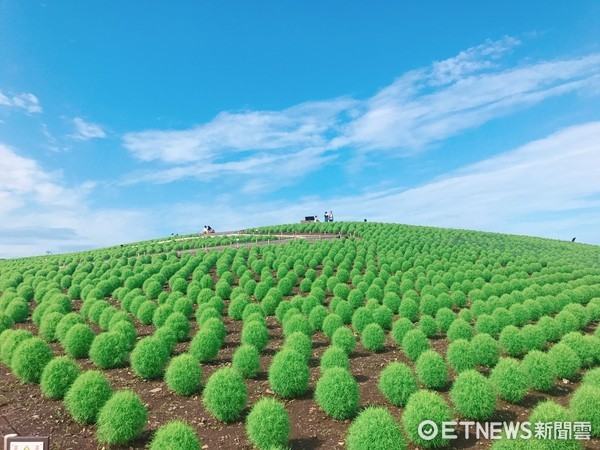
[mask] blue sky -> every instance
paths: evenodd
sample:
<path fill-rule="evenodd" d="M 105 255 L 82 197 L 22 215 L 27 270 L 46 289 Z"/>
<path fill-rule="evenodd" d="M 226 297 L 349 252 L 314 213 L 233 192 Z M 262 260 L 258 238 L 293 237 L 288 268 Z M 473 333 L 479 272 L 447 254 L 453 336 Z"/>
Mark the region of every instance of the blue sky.
<path fill-rule="evenodd" d="M 199 230 L 207 223 L 220 230 L 298 221 L 302 217 L 333 209 L 336 220 L 369 220 L 525 234 L 600 244 L 600 5 L 595 1 L 565 2 L 446 2 L 270 1 L 178 2 L 176 6 L 160 2 L 28 2 L 0 0 L 0 189 L 0 258 L 77 250 Z"/>

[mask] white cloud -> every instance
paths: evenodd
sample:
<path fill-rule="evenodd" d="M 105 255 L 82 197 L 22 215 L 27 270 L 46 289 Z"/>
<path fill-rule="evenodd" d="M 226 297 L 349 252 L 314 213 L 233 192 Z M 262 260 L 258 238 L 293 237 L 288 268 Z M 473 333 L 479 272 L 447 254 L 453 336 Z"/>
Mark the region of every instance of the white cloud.
<path fill-rule="evenodd" d="M 29 113 L 41 113 L 42 111 L 38 98 L 34 94 L 28 93 L 23 93 L 17 94 L 10 96 L 4 95 L 0 90 L 0 105 L 16 108 L 22 109 Z"/>
<path fill-rule="evenodd" d="M 48 250 L 54 252 L 112 245 L 133 240 L 156 236 L 156 232 L 149 229 L 147 216 L 139 212 L 113 209 L 93 209 L 88 206 L 88 198 L 95 186 L 90 181 L 74 187 L 67 187 L 59 174 L 45 171 L 37 161 L 21 156 L 12 148 L 0 143 L 0 171 L 3 175 L 0 179 L 0 258 L 13 257 L 42 254 Z"/>
<path fill-rule="evenodd" d="M 500 58 L 522 43 L 511 36 L 495 41 L 489 41 L 461 52 L 456 56 L 406 73 L 368 99 L 361 101 L 348 98 L 302 104 L 279 111 L 221 112 L 212 121 L 184 130 L 149 130 L 125 134 L 123 145 L 138 161 L 163 163 L 128 177 L 127 183 L 138 182 L 167 183 L 186 178 L 207 181 L 215 179 L 219 174 L 240 175 L 245 177 L 241 184 L 246 192 L 277 188 L 288 184 L 322 167 L 323 163 L 336 157 L 342 149 L 352 155 L 348 167 L 353 170 L 366 168 L 364 153 L 385 152 L 387 156 L 407 156 L 423 150 L 433 144 L 500 117 L 567 93 L 586 91 L 594 96 L 600 85 L 600 54 L 538 62 L 528 62 L 508 68 L 500 66 Z M 302 157 L 310 152 L 317 158 L 311 162 Z M 287 182 L 277 183 L 277 175 Z"/>
<path fill-rule="evenodd" d="M 75 126 L 75 133 L 69 136 L 73 139 L 79 141 L 84 141 L 96 138 L 105 138 L 106 134 L 100 125 L 87 122 L 81 117 L 76 117 L 72 120 Z"/>

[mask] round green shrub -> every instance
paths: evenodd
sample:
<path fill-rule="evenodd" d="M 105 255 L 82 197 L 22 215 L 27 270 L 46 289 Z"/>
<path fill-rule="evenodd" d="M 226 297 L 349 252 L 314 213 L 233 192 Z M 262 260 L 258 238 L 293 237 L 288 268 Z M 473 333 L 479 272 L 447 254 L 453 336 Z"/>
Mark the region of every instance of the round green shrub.
<path fill-rule="evenodd" d="M 437 352 L 433 350 L 427 350 L 418 357 L 416 364 L 416 371 L 419 378 L 426 388 L 435 389 L 442 389 L 448 384 L 448 370 L 442 356 Z"/>
<path fill-rule="evenodd" d="M 475 330 L 480 334 L 484 333 L 494 337 L 497 336 L 499 329 L 499 324 L 496 319 L 492 315 L 488 314 L 482 314 L 477 317 L 475 324 Z"/>
<path fill-rule="evenodd" d="M 596 362 L 597 352 L 600 347 L 600 340 L 594 336 L 584 335 L 578 332 L 571 332 L 563 336 L 560 342 L 568 346 L 577 353 L 581 361 L 582 367 L 590 367 Z"/>
<path fill-rule="evenodd" d="M 500 358 L 497 364 L 492 370 L 490 374 L 490 381 L 495 391 L 499 397 L 511 403 L 517 403 L 523 399 L 527 392 L 529 387 L 529 382 L 527 374 L 523 371 L 519 362 L 512 358 Z"/>
<path fill-rule="evenodd" d="M 158 306 L 152 301 L 148 300 L 141 304 L 137 311 L 137 317 L 140 322 L 146 325 L 152 324 L 154 314 Z"/>
<path fill-rule="evenodd" d="M 446 334 L 448 330 L 453 321 L 456 319 L 456 314 L 449 308 L 444 307 L 438 310 L 435 317 L 437 323 L 440 331 Z"/>
<path fill-rule="evenodd" d="M 462 319 L 459 318 L 454 320 L 448 329 L 447 333 L 448 341 L 452 342 L 458 339 L 464 339 L 468 340 L 472 339 L 474 333 L 472 328 L 469 323 Z"/>
<path fill-rule="evenodd" d="M 93 341 L 89 350 L 89 356 L 92 362 L 97 366 L 103 369 L 121 367 L 125 364 L 128 354 L 128 343 L 121 333 L 113 332 L 105 332 L 96 336 Z"/>
<path fill-rule="evenodd" d="M 526 350 L 542 350 L 546 343 L 545 334 L 542 329 L 536 326 L 537 325 L 527 324 L 521 330 L 521 337 L 524 346 Z"/>
<path fill-rule="evenodd" d="M 222 343 L 218 336 L 209 329 L 202 329 L 196 333 L 189 346 L 189 353 L 193 356 L 200 362 L 205 362 L 213 360 L 217 355 L 221 347 Z"/>
<path fill-rule="evenodd" d="M 12 319 L 7 315 L 3 313 L 0 313 L 0 333 L 6 330 L 11 328 L 14 323 Z M 1 307 L 0 310 L 1 312 Z"/>
<path fill-rule="evenodd" d="M 77 313 L 72 312 L 63 316 L 57 326 L 55 331 L 55 335 L 58 341 L 62 343 L 67 333 L 73 325 L 81 324 L 85 324 L 85 319 L 81 315 Z"/>
<path fill-rule="evenodd" d="M 363 329 L 368 325 L 374 323 L 373 313 L 370 309 L 366 307 L 360 307 L 356 310 L 352 316 L 352 326 L 357 333 L 362 334 Z"/>
<path fill-rule="evenodd" d="M 154 312 L 152 320 L 152 324 L 157 327 L 162 327 L 165 323 L 167 319 L 173 312 L 172 306 L 167 304 L 163 304 L 158 306 Z"/>
<path fill-rule="evenodd" d="M 534 389 L 542 392 L 547 391 L 553 388 L 556 376 L 556 370 L 550 358 L 547 354 L 537 350 L 532 350 L 524 357 L 521 363 L 522 370 L 529 376 L 529 386 Z"/>
<path fill-rule="evenodd" d="M 323 331 L 323 325 L 325 318 L 330 314 L 325 306 L 319 304 L 310 310 L 309 319 L 310 324 L 314 330 Z"/>
<path fill-rule="evenodd" d="M 385 346 L 385 333 L 383 329 L 379 324 L 375 323 L 370 323 L 364 327 L 362 332 L 361 339 L 363 346 L 366 350 L 371 351 L 377 352 L 382 350 Z"/>
<path fill-rule="evenodd" d="M 428 338 L 430 338 L 436 335 L 438 331 L 438 325 L 434 318 L 428 315 L 422 315 L 419 320 L 419 327 Z"/>
<path fill-rule="evenodd" d="M 325 351 L 321 357 L 320 362 L 320 369 L 322 373 L 328 369 L 335 367 L 341 367 L 349 371 L 350 365 L 347 353 L 342 349 L 338 347 L 332 346 Z"/>
<path fill-rule="evenodd" d="M 169 359 L 170 353 L 166 345 L 160 340 L 151 336 L 143 338 L 139 341 L 131 353 L 130 360 L 130 364 L 132 369 L 135 374 L 144 379 L 153 379 L 161 377 L 164 371 L 166 365 Z"/>
<path fill-rule="evenodd" d="M 572 379 L 578 372 L 581 367 L 581 361 L 578 355 L 573 349 L 562 343 L 557 343 L 547 353 L 556 371 L 556 377 L 561 378 Z"/>
<path fill-rule="evenodd" d="M 600 387 L 594 386 L 590 384 L 582 384 L 574 393 L 569 403 L 569 407 L 575 416 L 576 420 L 584 422 L 590 422 L 592 430 L 591 435 L 596 438 L 600 437 L 600 408 L 597 406 L 600 405 Z"/>
<path fill-rule="evenodd" d="M 317 403 L 327 415 L 337 420 L 343 420 L 354 416 L 359 406 L 359 389 L 357 383 L 348 370 L 340 367 L 335 367 L 325 371 L 317 383 L 315 391 L 315 399 Z"/>
<path fill-rule="evenodd" d="M 417 302 L 414 299 L 405 297 L 402 298 L 398 311 L 401 318 L 406 318 L 412 322 L 416 322 L 420 313 L 420 310 Z"/>
<path fill-rule="evenodd" d="M 344 325 L 342 318 L 336 314 L 330 314 L 324 318 L 322 330 L 330 340 L 336 330 Z"/>
<path fill-rule="evenodd" d="M 65 356 L 61 356 L 53 359 L 47 364 L 42 373 L 40 381 L 40 387 L 44 396 L 53 399 L 62 399 L 76 379 L 80 375 L 81 369 L 73 360 Z"/>
<path fill-rule="evenodd" d="M 470 342 L 464 339 L 458 339 L 450 344 L 447 351 L 446 358 L 451 367 L 458 373 L 474 368 L 478 364 Z"/>
<path fill-rule="evenodd" d="M 390 330 L 392 325 L 393 317 L 393 312 L 386 306 L 380 306 L 373 311 L 373 316 L 375 323 L 379 324 L 383 329 Z M 436 327 L 437 330 L 437 324 Z"/>
<path fill-rule="evenodd" d="M 411 369 L 406 364 L 394 361 L 388 364 L 382 371 L 379 378 L 378 387 L 384 396 L 395 406 L 405 406 L 411 394 L 417 391 L 418 387 L 417 381 Z"/>
<path fill-rule="evenodd" d="M 304 357 L 294 350 L 286 349 L 278 352 L 273 358 L 268 371 L 268 378 L 271 389 L 277 394 L 284 398 L 292 398 L 303 394 L 308 389 L 309 377 L 309 368 Z"/>
<path fill-rule="evenodd" d="M 356 346 L 356 339 L 354 335 L 350 329 L 346 327 L 339 327 L 333 334 L 331 340 L 333 346 L 338 347 L 345 351 L 348 356 L 352 354 Z"/>
<path fill-rule="evenodd" d="M 346 448 L 349 450 L 405 450 L 407 447 L 401 429 L 387 409 L 380 407 L 370 406 L 362 411 L 349 426 L 346 438 Z"/>
<path fill-rule="evenodd" d="M 64 403 L 68 411 L 77 422 L 86 423 L 94 423 L 100 410 L 108 400 L 112 394 L 112 390 L 108 381 L 102 372 L 94 370 L 84 372 L 78 376 L 64 397 Z"/>
<path fill-rule="evenodd" d="M 250 298 L 246 295 L 241 295 L 230 301 L 228 309 L 228 314 L 231 319 L 236 320 L 242 320 L 244 310 L 251 302 Z"/>
<path fill-rule="evenodd" d="M 205 407 L 215 418 L 224 422 L 230 422 L 239 418 L 247 403 L 247 389 L 242 377 L 236 370 L 226 367 L 218 370 L 211 375 L 208 380 L 204 389 L 202 401 Z"/>
<path fill-rule="evenodd" d="M 437 436 L 430 440 L 423 439 L 419 434 L 419 426 L 423 421 L 430 420 L 437 424 L 438 430 L 442 430 L 442 422 L 452 421 L 452 414 L 450 408 L 441 396 L 435 392 L 424 390 L 420 390 L 411 395 L 408 401 L 402 417 L 402 421 L 405 430 L 410 440 L 415 444 L 423 448 L 441 447 L 447 444 L 448 440 L 443 438 L 442 432 L 438 432 Z"/>
<path fill-rule="evenodd" d="M 290 319 L 284 322 L 283 327 L 284 336 L 288 336 L 296 332 L 302 332 L 308 336 L 312 336 L 313 331 L 310 324 L 309 320 L 305 316 L 301 314 L 294 314 Z"/>
<path fill-rule="evenodd" d="M 259 449 L 267 449 L 284 448 L 287 444 L 291 431 L 291 426 L 289 417 L 282 403 L 272 398 L 264 397 L 255 403 L 252 408 L 246 419 L 246 432 L 250 441 Z"/>
<path fill-rule="evenodd" d="M 44 315 L 40 323 L 39 331 L 38 332 L 38 336 L 44 340 L 49 343 L 55 342 L 57 339 L 55 334 L 56 330 L 58 324 L 64 316 L 64 315 L 58 312 L 53 312 Z"/>
<path fill-rule="evenodd" d="M 573 412 L 550 400 L 548 400 L 537 403 L 528 420 L 531 424 L 540 423 L 558 423 L 573 422 L 576 420 Z M 581 441 L 577 441 L 573 438 L 569 439 L 558 439 L 536 438 L 534 432 L 534 437 L 526 442 L 527 446 L 536 449 L 569 450 L 582 449 Z"/>
<path fill-rule="evenodd" d="M 502 330 L 499 337 L 499 342 L 505 353 L 510 356 L 516 357 L 520 356 L 524 353 L 525 349 L 525 345 L 519 329 L 513 325 L 509 325 Z"/>
<path fill-rule="evenodd" d="M 263 319 L 261 322 L 267 322 L 264 320 L 265 314 L 262 308 L 259 304 L 255 303 L 250 303 L 245 307 L 243 312 L 242 315 L 242 319 L 245 323 L 247 322 L 249 317 L 254 315 L 257 314 Z"/>
<path fill-rule="evenodd" d="M 232 367 L 238 371 L 244 378 L 255 378 L 260 369 L 260 355 L 258 350 L 252 345 L 244 344 L 237 348 L 232 358 Z"/>
<path fill-rule="evenodd" d="M 131 351 L 135 345 L 137 337 L 136 334 L 136 330 L 133 324 L 129 322 L 125 321 L 121 321 L 116 323 L 109 327 L 109 332 L 119 335 L 127 351 Z"/>
<path fill-rule="evenodd" d="M 305 334 L 300 332 L 294 332 L 287 337 L 285 341 L 282 349 L 290 349 L 296 352 L 302 356 L 307 363 L 312 355 L 312 342 L 310 338 Z"/>
<path fill-rule="evenodd" d="M 187 339 L 190 331 L 190 324 L 189 320 L 183 313 L 179 312 L 172 312 L 168 317 L 165 322 L 163 326 L 171 328 L 175 333 L 178 341 L 181 342 Z"/>
<path fill-rule="evenodd" d="M 200 391 L 202 376 L 202 368 L 196 359 L 188 353 L 183 353 L 171 359 L 166 370 L 164 379 L 169 389 L 179 395 L 184 396 L 190 396 Z"/>
<path fill-rule="evenodd" d="M 498 342 L 488 334 L 482 333 L 474 336 L 470 343 L 470 347 L 474 357 L 476 364 L 486 367 L 493 367 L 497 362 L 500 356 L 500 350 Z"/>
<path fill-rule="evenodd" d="M 9 367 L 11 367 L 12 363 L 12 359 L 15 351 L 18 346 L 24 341 L 32 338 L 33 336 L 31 332 L 21 329 L 16 330 L 11 330 L 11 333 L 7 336 L 5 338 L 0 349 L 0 356 L 3 363 Z"/>
<path fill-rule="evenodd" d="M 242 344 L 253 345 L 261 353 L 267 345 L 269 340 L 269 336 L 268 331 L 266 326 L 258 322 L 250 322 L 244 324 L 242 328 L 242 333 L 241 340 Z"/>
<path fill-rule="evenodd" d="M 150 444 L 150 450 L 200 450 L 202 446 L 200 441 L 196 434 L 195 430 L 191 426 L 184 422 L 179 420 L 173 420 L 159 427 L 155 433 Z"/>
<path fill-rule="evenodd" d="M 430 348 L 429 342 L 425 334 L 419 329 L 412 329 L 406 333 L 402 341 L 402 349 L 409 359 L 415 361 L 420 355 L 422 353 Z"/>
<path fill-rule="evenodd" d="M 414 328 L 413 323 L 409 319 L 405 318 L 400 318 L 394 322 L 392 326 L 391 334 L 392 338 L 397 345 L 402 345 L 402 341 L 404 337 L 408 332 Z"/>
<path fill-rule="evenodd" d="M 25 340 L 18 344 L 12 356 L 11 364 L 11 368 L 16 376 L 23 382 L 28 383 L 38 383 L 44 369 L 54 356 L 51 347 L 44 341 L 36 336 Z"/>
<path fill-rule="evenodd" d="M 587 371 L 584 375 L 582 380 L 583 384 L 589 384 L 597 387 L 600 388 L 600 367 L 593 369 Z"/>
<path fill-rule="evenodd" d="M 344 324 L 350 324 L 354 310 L 348 301 L 342 300 L 336 304 L 334 312 L 342 318 Z"/>
<path fill-rule="evenodd" d="M 24 299 L 17 297 L 9 303 L 4 312 L 14 323 L 19 323 L 24 322 L 29 314 L 29 305 Z"/>
<path fill-rule="evenodd" d="M 459 374 L 455 380 L 450 391 L 450 396 L 457 410 L 463 417 L 468 419 L 485 420 L 490 418 L 493 414 L 496 408 L 496 397 L 492 386 L 488 379 L 478 372 L 474 370 L 468 370 Z"/>
<path fill-rule="evenodd" d="M 76 359 L 87 357 L 95 337 L 93 330 L 85 323 L 77 323 L 69 328 L 62 342 L 65 352 L 70 356 Z"/>
<path fill-rule="evenodd" d="M 116 444 L 126 444 L 138 436 L 143 430 L 148 418 L 148 413 L 146 408 L 138 395 L 129 390 L 123 390 L 115 393 L 105 404 L 101 409 L 98 416 L 97 424 L 98 428 L 96 434 L 97 438 L 100 443 Z"/>

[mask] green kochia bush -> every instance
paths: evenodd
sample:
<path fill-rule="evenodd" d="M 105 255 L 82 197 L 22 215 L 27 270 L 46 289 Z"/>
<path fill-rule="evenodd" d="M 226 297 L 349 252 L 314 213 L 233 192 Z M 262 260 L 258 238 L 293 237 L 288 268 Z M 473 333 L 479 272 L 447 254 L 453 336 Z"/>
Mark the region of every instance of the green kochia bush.
<path fill-rule="evenodd" d="M 447 336 L 450 342 L 452 342 L 458 339 L 463 339 L 470 340 L 473 336 L 473 329 L 465 320 L 461 319 L 455 319 L 449 327 L 447 332 Z"/>
<path fill-rule="evenodd" d="M 362 411 L 351 424 L 348 430 L 346 438 L 346 448 L 349 450 L 405 450 L 407 447 L 401 429 L 387 409 L 380 407 L 370 406 Z"/>
<path fill-rule="evenodd" d="M 122 335 L 116 332 L 107 332 L 99 334 L 95 337 L 90 348 L 89 353 L 90 358 L 95 365 L 103 369 L 119 367 L 123 366 L 125 364 L 128 353 L 128 344 Z"/>
<path fill-rule="evenodd" d="M 255 378 L 260 369 L 260 355 L 258 350 L 252 345 L 242 344 L 235 352 L 232 359 L 232 366 L 245 378 Z"/>
<path fill-rule="evenodd" d="M 77 323 L 68 329 L 64 338 L 62 341 L 63 346 L 67 354 L 72 357 L 78 359 L 87 357 L 92 344 L 95 338 L 95 335 L 92 329 L 85 323 Z"/>
<path fill-rule="evenodd" d="M 476 363 L 485 367 L 493 367 L 498 361 L 500 354 L 500 349 L 498 343 L 494 338 L 487 334 L 481 333 L 483 334 L 478 334 L 470 341 L 470 348 L 473 354 Z"/>
<path fill-rule="evenodd" d="M 347 419 L 355 415 L 359 405 L 359 389 L 357 383 L 348 370 L 338 367 L 326 370 L 316 384 L 315 397 L 316 401 L 319 405 L 328 415 L 337 420 L 342 420 Z"/>
<path fill-rule="evenodd" d="M 340 367 L 349 370 L 350 366 L 349 360 L 347 355 L 345 351 L 338 347 L 333 346 L 328 348 L 321 357 L 320 362 L 320 369 L 322 373 L 331 368 L 336 367 Z"/>
<path fill-rule="evenodd" d="M 576 353 L 573 349 L 562 343 L 557 343 L 547 353 L 552 363 L 556 370 L 556 376 L 559 378 L 565 378 L 570 379 L 574 377 L 581 367 L 581 361 Z"/>
<path fill-rule="evenodd" d="M 67 333 L 74 325 L 79 324 L 85 324 L 85 320 L 80 314 L 72 312 L 67 314 L 62 317 L 56 328 L 55 333 L 56 338 L 62 343 Z"/>
<path fill-rule="evenodd" d="M 222 343 L 218 336 L 214 333 L 206 329 L 202 329 L 195 335 L 190 344 L 189 349 L 189 353 L 193 356 L 200 362 L 205 362 L 213 360 L 217 355 L 221 347 Z"/>
<path fill-rule="evenodd" d="M 47 342 L 51 343 L 57 340 L 56 334 L 56 330 L 57 326 L 61 320 L 65 316 L 58 312 L 53 312 L 44 315 L 41 321 L 39 330 L 38 335 Z"/>
<path fill-rule="evenodd" d="M 308 389 L 309 377 L 309 368 L 303 356 L 293 350 L 287 349 L 277 353 L 272 360 L 268 373 L 269 384 L 274 392 L 284 398 L 292 398 L 303 394 Z"/>
<path fill-rule="evenodd" d="M 600 437 L 600 408 L 597 406 L 600 405 L 600 387 L 589 384 L 584 384 L 577 389 L 570 400 L 569 407 L 574 414 L 577 421 L 590 422 L 592 429 L 591 435 L 596 438 Z"/>
<path fill-rule="evenodd" d="M 312 354 L 312 342 L 310 338 L 306 334 L 299 332 L 295 332 L 287 336 L 282 349 L 290 349 L 295 351 L 303 357 L 306 362 L 309 361 Z"/>
<path fill-rule="evenodd" d="M 333 346 L 338 347 L 344 350 L 348 356 L 351 355 L 355 348 L 356 344 L 356 339 L 354 335 L 350 329 L 346 327 L 341 327 L 334 331 L 331 341 Z"/>
<path fill-rule="evenodd" d="M 200 391 L 202 376 L 202 368 L 196 359 L 191 355 L 186 352 L 173 358 L 170 362 L 165 373 L 165 381 L 169 389 L 179 395 L 186 396 L 192 395 Z"/>
<path fill-rule="evenodd" d="M 24 330 L 20 329 L 18 330 L 12 330 L 4 339 L 2 345 L 0 349 L 0 355 L 3 363 L 10 367 L 14 353 L 19 344 L 26 340 L 31 339 L 33 336 L 31 332 Z"/>
<path fill-rule="evenodd" d="M 322 329 L 325 334 L 331 339 L 333 335 L 336 330 L 344 325 L 342 318 L 336 314 L 329 314 L 324 320 Z"/>
<path fill-rule="evenodd" d="M 75 381 L 71 387 L 67 392 L 64 399 L 65 406 L 74 419 L 79 422 L 86 423 L 94 423 L 99 412 L 102 407 L 108 400 L 112 394 L 112 390 L 108 381 L 102 372 L 93 370 L 82 373 Z"/>
<path fill-rule="evenodd" d="M 201 450 L 201 443 L 197 436 L 195 431 L 191 426 L 184 422 L 179 420 L 173 420 L 158 428 L 152 439 L 150 446 L 150 450 Z"/>
<path fill-rule="evenodd" d="M 33 337 L 22 342 L 17 346 L 12 357 L 11 367 L 16 376 L 23 382 L 30 383 L 39 383 L 43 370 L 53 357 L 53 352 L 49 345 L 41 339 L 37 337 Z"/>
<path fill-rule="evenodd" d="M 499 337 L 499 342 L 502 347 L 507 355 L 515 357 L 522 355 L 525 350 L 525 345 L 519 329 L 513 325 L 509 325 L 502 330 Z"/>
<path fill-rule="evenodd" d="M 438 447 L 444 446 L 449 440 L 443 438 L 442 433 L 438 433 L 436 437 L 430 440 L 423 439 L 418 432 L 420 424 L 426 420 L 432 420 L 437 426 L 440 431 L 442 428 L 442 422 L 453 420 L 450 408 L 441 396 L 437 393 L 425 390 L 421 390 L 414 393 L 409 399 L 402 417 L 402 422 L 409 438 L 416 445 L 427 448 Z"/>
<path fill-rule="evenodd" d="M 266 326 L 258 322 L 248 322 L 250 323 L 245 323 L 242 329 L 242 333 L 241 342 L 245 344 L 253 345 L 260 352 L 265 348 L 268 343 L 269 339 L 269 335 Z"/>
<path fill-rule="evenodd" d="M 206 409 L 215 417 L 219 420 L 226 422 L 230 422 L 239 418 L 247 403 L 247 389 L 243 379 L 239 373 L 233 369 L 225 367 L 218 370 L 211 375 L 206 384 L 203 394 L 203 403 Z"/>
<path fill-rule="evenodd" d="M 600 388 L 600 367 L 596 367 L 598 368 L 592 369 L 587 371 L 583 377 L 583 378 L 582 382 L 585 384 L 589 384 L 597 387 Z"/>
<path fill-rule="evenodd" d="M 402 348 L 407 357 L 414 361 L 419 357 L 421 353 L 422 353 L 430 348 L 429 342 L 425 334 L 419 329 L 414 329 L 407 332 L 402 340 Z"/>
<path fill-rule="evenodd" d="M 398 362 L 391 362 L 381 371 L 379 379 L 378 388 L 387 399 L 395 406 L 404 406 L 412 394 L 417 391 L 418 387 L 417 381 L 411 369 L 406 364 Z"/>
<path fill-rule="evenodd" d="M 556 370 L 551 359 L 547 354 L 537 350 L 531 350 L 523 359 L 521 365 L 524 372 L 527 373 L 529 380 L 529 386 L 538 391 L 548 391 L 553 387 L 556 375 Z"/>
<path fill-rule="evenodd" d="M 402 345 L 402 341 L 404 337 L 408 332 L 414 328 L 413 323 L 409 319 L 405 318 L 400 318 L 394 322 L 392 326 L 391 334 L 392 338 L 397 345 Z"/>
<path fill-rule="evenodd" d="M 147 421 L 148 415 L 147 410 L 138 395 L 128 390 L 124 390 L 115 393 L 106 403 L 102 408 L 98 416 L 98 423 L 97 438 L 99 442 L 111 444 L 126 444 L 138 436 L 142 431 Z"/>
<path fill-rule="evenodd" d="M 183 313 L 179 312 L 172 312 L 165 321 L 163 326 L 170 327 L 175 333 L 179 342 L 186 340 L 189 334 L 190 330 L 190 325 L 189 320 Z"/>
<path fill-rule="evenodd" d="M 419 378 L 426 388 L 437 389 L 443 388 L 448 382 L 448 370 L 444 361 L 440 354 L 433 350 L 427 350 L 420 355 L 416 362 L 416 370 Z"/>
<path fill-rule="evenodd" d="M 139 341 L 131 354 L 130 361 L 133 372 L 140 377 L 146 379 L 150 379 L 159 378 L 163 373 L 169 358 L 170 353 L 166 345 L 160 340 L 154 337 L 146 337 Z"/>
<path fill-rule="evenodd" d="M 258 448 L 268 450 L 268 449 L 283 448 L 287 445 L 291 430 L 290 420 L 283 404 L 275 399 L 264 397 L 254 404 L 246 419 L 246 432 L 250 441 Z"/>
<path fill-rule="evenodd" d="M 527 374 L 522 369 L 518 360 L 511 358 L 500 358 L 498 362 L 491 372 L 490 377 L 490 381 L 495 391 L 500 398 L 512 403 L 516 403 L 523 399 L 526 394 L 529 387 L 529 382 Z"/>
<path fill-rule="evenodd" d="M 71 359 L 65 356 L 61 356 L 53 359 L 47 364 L 42 373 L 40 383 L 40 387 L 44 396 L 53 399 L 62 399 L 68 390 L 80 374 L 81 370 L 79 366 Z"/>
<path fill-rule="evenodd" d="M 383 329 L 379 324 L 375 323 L 370 323 L 363 328 L 361 337 L 361 341 L 363 345 L 366 350 L 375 352 L 380 351 L 384 348 L 385 344 L 385 333 Z"/>
<path fill-rule="evenodd" d="M 548 400 L 536 404 L 528 420 L 532 424 L 539 423 L 557 423 L 574 422 L 576 419 L 573 412 L 552 401 Z M 534 438 L 526 441 L 527 446 L 523 448 L 562 450 L 569 450 L 582 449 L 581 441 L 577 441 L 573 438 L 569 439 L 537 439 L 534 432 Z"/>
<path fill-rule="evenodd" d="M 491 384 L 483 375 L 474 370 L 468 370 L 458 375 L 454 382 L 450 392 L 450 396 L 456 408 L 461 415 L 468 419 L 485 420 L 490 418 L 494 412 L 496 407 L 496 398 Z"/>

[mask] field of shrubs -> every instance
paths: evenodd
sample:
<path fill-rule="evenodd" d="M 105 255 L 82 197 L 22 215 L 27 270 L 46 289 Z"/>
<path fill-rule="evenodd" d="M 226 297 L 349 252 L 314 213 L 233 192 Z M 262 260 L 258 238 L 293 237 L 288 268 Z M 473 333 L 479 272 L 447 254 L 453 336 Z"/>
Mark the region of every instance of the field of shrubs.
<path fill-rule="evenodd" d="M 0 433 L 51 436 L 54 449 L 147 448 L 154 450 L 238 448 L 278 449 L 339 448 L 362 450 L 421 448 L 564 449 L 600 448 L 600 247 L 520 236 L 376 223 L 310 223 L 260 228 L 245 236 L 156 240 L 79 253 L 0 261 Z M 425 419 L 440 425 L 445 421 L 560 423 L 590 422 L 589 439 L 537 437 L 493 440 L 423 438 L 417 431 Z M 286 235 L 294 237 L 277 246 L 270 241 Z M 180 252 L 197 247 L 197 253 Z"/>

